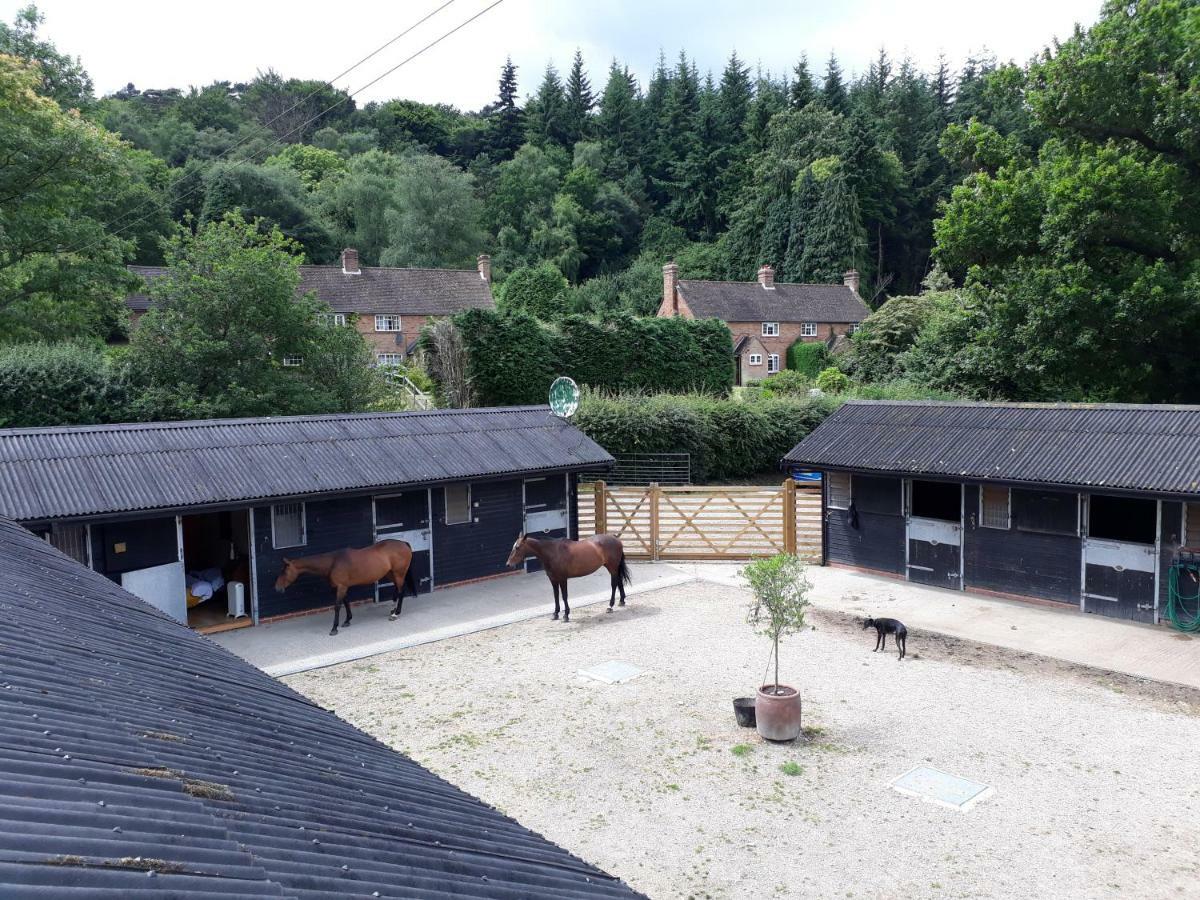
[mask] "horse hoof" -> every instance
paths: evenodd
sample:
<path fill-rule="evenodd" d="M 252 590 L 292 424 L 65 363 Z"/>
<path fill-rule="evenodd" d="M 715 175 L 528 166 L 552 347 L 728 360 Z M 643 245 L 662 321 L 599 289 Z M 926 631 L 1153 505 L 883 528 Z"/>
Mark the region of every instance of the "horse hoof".
<path fill-rule="evenodd" d="M 613 607 L 611 606 L 605 611 L 609 614 L 613 613 Z"/>
<path fill-rule="evenodd" d="M 394 621 L 398 619 L 399 615 L 395 613 L 394 613 L 389 616 L 389 621 Z"/>
<path fill-rule="evenodd" d="M 569 623 L 569 618 L 568 616 L 564 616 L 562 620 L 564 624 L 565 623 Z"/>
<path fill-rule="evenodd" d="M 338 634 L 338 630 L 339 629 L 335 628 L 330 631 L 330 635 L 332 636 L 336 636 Z"/>
<path fill-rule="evenodd" d="M 560 617 L 559 613 L 556 613 L 551 616 L 552 620 L 558 620 Z"/>
<path fill-rule="evenodd" d="M 626 604 L 625 600 L 621 600 L 618 605 L 622 607 L 626 606 Z"/>

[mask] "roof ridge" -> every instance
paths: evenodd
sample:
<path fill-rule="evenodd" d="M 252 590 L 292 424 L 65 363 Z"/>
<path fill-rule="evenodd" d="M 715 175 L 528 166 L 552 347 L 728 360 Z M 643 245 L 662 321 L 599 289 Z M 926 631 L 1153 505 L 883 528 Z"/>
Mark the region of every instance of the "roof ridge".
<path fill-rule="evenodd" d="M 898 400 L 853 398 L 845 401 L 844 405 L 870 406 L 947 407 L 1031 409 L 1079 409 L 1160 411 L 1164 410 L 1200 412 L 1200 404 L 1173 404 L 1058 401 L 983 401 L 961 400 Z"/>
<path fill-rule="evenodd" d="M 477 268 L 456 268 L 422 267 L 372 266 L 361 265 L 360 271 L 369 270 L 391 272 L 444 272 L 460 274 L 469 274 L 478 277 L 480 273 Z M 323 264 L 303 263 L 298 268 L 309 269 L 332 270 L 346 274 L 341 267 L 340 263 Z"/>
<path fill-rule="evenodd" d="M 707 284 L 730 285 L 755 286 L 761 284 L 757 280 L 747 281 L 736 281 L 709 279 L 679 278 L 678 283 L 686 282 Z M 830 282 L 799 282 L 781 281 L 777 279 L 773 282 L 776 286 L 783 285 L 809 287 L 826 287 L 849 288 L 844 283 Z"/>

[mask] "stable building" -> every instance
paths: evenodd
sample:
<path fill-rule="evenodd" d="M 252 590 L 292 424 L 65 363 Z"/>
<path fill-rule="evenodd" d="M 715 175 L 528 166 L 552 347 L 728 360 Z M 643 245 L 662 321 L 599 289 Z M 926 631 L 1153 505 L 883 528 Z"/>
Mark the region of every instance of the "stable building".
<path fill-rule="evenodd" d="M 303 577 L 282 594 L 273 589 L 285 557 L 310 556 L 396 537 L 414 548 L 412 569 L 419 592 L 502 573 L 514 538 L 522 531 L 561 537 L 577 536 L 577 473 L 612 466 L 612 456 L 546 407 L 506 408 L 149 423 L 0 430 L 0 511 L 81 562 L 195 629 L 213 630 L 331 606 L 334 595 L 324 580 Z M 393 599 L 391 582 L 351 590 L 350 599 Z"/>
<path fill-rule="evenodd" d="M 978 591 L 1072 606 L 1085 612 L 1156 624 L 1166 609 L 1169 569 L 1182 550 L 1200 545 L 1200 406 L 849 401 L 785 456 L 786 465 L 823 472 L 824 561 L 950 589 Z"/>

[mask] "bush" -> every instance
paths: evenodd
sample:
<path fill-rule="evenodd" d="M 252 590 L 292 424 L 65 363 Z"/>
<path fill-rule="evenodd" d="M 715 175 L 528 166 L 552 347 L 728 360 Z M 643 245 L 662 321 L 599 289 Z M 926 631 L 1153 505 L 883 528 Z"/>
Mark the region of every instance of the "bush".
<path fill-rule="evenodd" d="M 850 385 L 850 379 L 839 368 L 831 366 L 821 371 L 816 379 L 816 387 L 826 393 L 837 394 L 844 392 Z"/>
<path fill-rule="evenodd" d="M 812 378 L 798 371 L 789 369 L 770 376 L 758 384 L 761 390 L 768 395 L 783 396 L 807 395 L 813 386 Z"/>
<path fill-rule="evenodd" d="M 0 427 L 35 427 L 116 422 L 130 418 L 128 387 L 120 368 L 112 364 L 99 347 L 69 343 L 14 345 L 0 349 Z"/>
<path fill-rule="evenodd" d="M 512 272 L 504 281 L 498 292 L 498 305 L 505 310 L 527 312 L 542 320 L 556 319 L 566 312 L 568 281 L 553 263 L 546 262 L 535 267 L 523 266 Z"/>
<path fill-rule="evenodd" d="M 830 355 L 826 346 L 823 342 L 809 342 L 797 341 L 787 349 L 787 368 L 798 372 L 811 378 L 815 378 L 820 372 L 830 364 Z"/>

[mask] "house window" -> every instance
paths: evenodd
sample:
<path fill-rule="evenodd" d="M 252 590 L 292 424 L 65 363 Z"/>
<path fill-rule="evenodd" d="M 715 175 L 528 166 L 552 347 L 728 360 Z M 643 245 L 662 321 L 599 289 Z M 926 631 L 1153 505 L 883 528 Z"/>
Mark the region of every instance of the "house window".
<path fill-rule="evenodd" d="M 398 332 L 402 330 L 401 323 L 401 316 L 395 315 L 375 315 L 375 332 Z"/>
<path fill-rule="evenodd" d="M 403 353 L 387 352 L 377 354 L 377 364 L 382 367 L 385 366 L 398 366 L 403 364 L 404 358 Z"/>
<path fill-rule="evenodd" d="M 779 322 L 763 322 L 761 326 L 761 335 L 771 337 L 779 335 Z"/>
<path fill-rule="evenodd" d="M 757 366 L 762 365 L 763 359 L 762 354 L 749 354 L 749 364 L 753 366 Z"/>
<path fill-rule="evenodd" d="M 850 473 L 836 472 L 829 472 L 824 475 L 828 488 L 828 507 L 836 509 L 847 509 L 851 503 L 852 495 L 852 477 Z"/>
<path fill-rule="evenodd" d="M 472 522 L 470 485 L 466 484 L 447 485 L 444 490 L 445 498 L 445 525 L 466 524 Z"/>
<path fill-rule="evenodd" d="M 768 374 L 778 373 L 780 369 L 780 356 L 777 354 L 769 354 L 767 358 L 768 362 L 767 367 Z"/>
<path fill-rule="evenodd" d="M 981 527 L 1007 530 L 1010 526 L 1011 518 L 1011 496 L 1008 488 L 986 485 L 980 488 L 980 504 L 979 523 Z"/>
<path fill-rule="evenodd" d="M 1181 542 L 1183 546 L 1192 547 L 1200 545 L 1200 503 L 1184 503 L 1184 516 L 1183 531 Z"/>
<path fill-rule="evenodd" d="M 817 330 L 816 323 L 812 322 L 805 322 L 801 324 L 801 331 L 800 333 L 802 337 L 817 336 Z"/>
<path fill-rule="evenodd" d="M 284 356 L 282 359 L 282 365 L 286 367 L 300 367 L 303 363 L 303 356 Z"/>
<path fill-rule="evenodd" d="M 305 503 L 301 502 L 296 503 L 276 504 L 271 507 L 272 545 L 275 549 L 303 546 L 307 544 Z"/>
<path fill-rule="evenodd" d="M 846 330 L 846 334 L 849 336 L 853 335 L 858 329 L 858 325 L 855 323 L 850 323 Z"/>
<path fill-rule="evenodd" d="M 347 324 L 346 314 L 342 313 L 322 313 L 318 315 L 318 323 L 324 325 L 330 325 L 343 326 Z"/>

